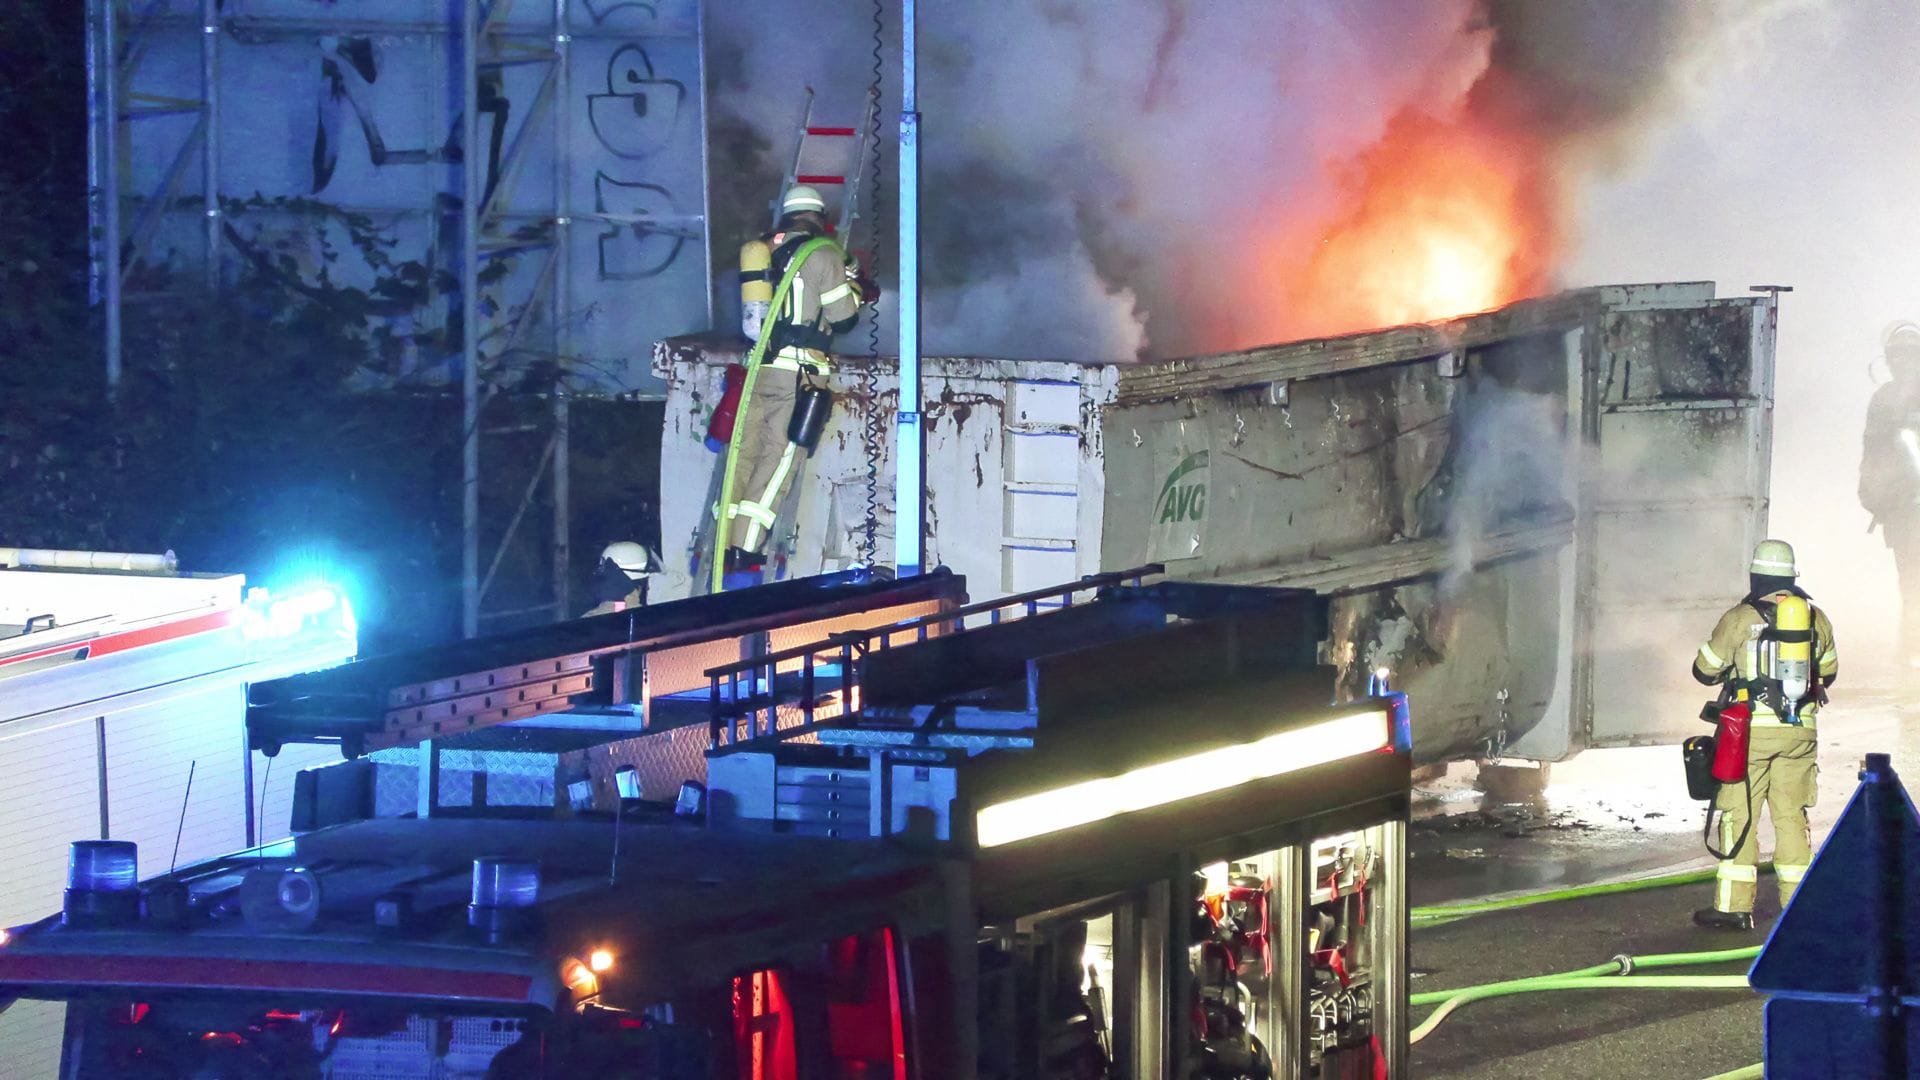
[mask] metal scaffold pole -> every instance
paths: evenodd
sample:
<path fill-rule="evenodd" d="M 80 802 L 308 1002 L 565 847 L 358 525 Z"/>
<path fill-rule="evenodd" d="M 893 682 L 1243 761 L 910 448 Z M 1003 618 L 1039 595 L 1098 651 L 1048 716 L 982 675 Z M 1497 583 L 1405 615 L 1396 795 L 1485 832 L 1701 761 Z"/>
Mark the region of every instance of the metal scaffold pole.
<path fill-rule="evenodd" d="M 480 459 L 479 299 L 478 295 L 479 219 L 485 155 L 480 152 L 478 110 L 478 70 L 479 24 L 478 0 L 462 0 L 461 8 L 462 148 L 461 234 L 460 269 L 461 273 L 462 421 L 462 533 L 461 574 L 463 607 L 462 630 L 466 638 L 478 633 L 480 603 L 479 566 Z"/>
<path fill-rule="evenodd" d="M 553 283 L 553 330 L 556 370 L 553 403 L 555 453 L 552 465 L 553 500 L 553 588 L 556 620 L 570 616 L 570 481 L 571 307 L 569 234 L 571 223 L 571 133 L 563 107 L 557 105 L 552 112 L 554 155 L 554 191 L 553 258 L 556 270 Z M 570 56 L 571 42 L 569 0 L 554 0 L 554 56 L 555 102 L 571 102 Z"/>
<path fill-rule="evenodd" d="M 205 110 L 202 149 L 202 167 L 205 257 L 204 282 L 210 293 L 220 286 L 221 221 L 219 162 L 219 0 L 201 0 L 202 96 Z"/>
<path fill-rule="evenodd" d="M 715 274 L 713 246 L 710 233 L 711 211 L 711 140 L 703 135 L 700 141 L 701 238 L 704 255 L 706 326 L 709 331 L 715 328 Z M 699 99 L 699 115 L 705 125 L 709 107 L 706 21 L 704 0 L 697 0 L 694 7 Z"/>
<path fill-rule="evenodd" d="M 924 508 L 924 438 L 920 368 L 919 285 L 918 260 L 919 128 L 915 47 L 916 27 L 915 0 L 902 0 L 902 92 L 898 175 L 899 253 L 899 409 L 897 418 L 895 564 L 898 577 L 921 574 L 925 563 Z"/>
<path fill-rule="evenodd" d="M 99 210 L 94 300 L 104 306 L 105 376 L 109 397 L 117 393 L 122 371 L 122 294 L 121 209 L 119 150 L 121 107 L 121 85 L 117 0 L 96 0 L 90 27 L 96 35 L 97 50 L 92 56 L 95 121 L 91 168 Z"/>

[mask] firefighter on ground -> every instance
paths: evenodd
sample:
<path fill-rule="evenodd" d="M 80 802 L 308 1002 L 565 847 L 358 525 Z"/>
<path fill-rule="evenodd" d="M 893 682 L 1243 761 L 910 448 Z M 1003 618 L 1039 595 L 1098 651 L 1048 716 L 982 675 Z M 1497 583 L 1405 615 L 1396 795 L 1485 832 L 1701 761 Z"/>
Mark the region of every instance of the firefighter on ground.
<path fill-rule="evenodd" d="M 1797 585 L 1794 551 L 1786 542 L 1770 539 L 1757 545 L 1749 568 L 1750 594 L 1721 617 L 1707 640 L 1700 646 L 1692 667 L 1694 678 L 1706 685 L 1726 684 L 1722 702 L 1747 704 L 1752 709 L 1745 782 L 1722 783 L 1715 801 L 1719 819 L 1714 907 L 1695 911 L 1694 921 L 1701 926 L 1750 930 L 1757 886 L 1758 834 L 1755 822 L 1763 809 L 1770 810 L 1775 836 L 1774 868 L 1783 907 L 1790 900 L 1813 857 L 1808 812 L 1817 795 L 1816 721 L 1825 693 L 1837 676 L 1838 656 L 1831 622 Z"/>
<path fill-rule="evenodd" d="M 785 193 L 776 230 L 743 246 L 741 256 L 742 330 L 761 347 L 757 371 L 749 371 L 748 384 L 722 468 L 733 471 L 722 521 L 724 573 L 756 578 L 765 562 L 783 499 L 813 449 L 789 426 L 798 404 L 814 422 L 802 425 L 816 439 L 828 405 L 829 353 L 834 335 L 853 329 L 861 306 L 874 292 L 855 262 L 830 236 L 822 197 L 814 187 L 796 184 Z"/>
<path fill-rule="evenodd" d="M 1901 594 L 1900 646 L 1904 663 L 1920 669 L 1920 326 L 1901 321 L 1888 328 L 1881 341 L 1891 380 L 1876 391 L 1868 406 L 1864 430 L 1858 495 L 1861 505 L 1873 516 L 1869 528 L 1878 527 L 1894 558 Z"/>
<path fill-rule="evenodd" d="M 661 572 L 661 564 L 658 553 L 634 541 L 618 541 L 607 546 L 603 551 L 590 586 L 596 605 L 582 616 L 588 617 L 645 606 L 651 577 Z"/>

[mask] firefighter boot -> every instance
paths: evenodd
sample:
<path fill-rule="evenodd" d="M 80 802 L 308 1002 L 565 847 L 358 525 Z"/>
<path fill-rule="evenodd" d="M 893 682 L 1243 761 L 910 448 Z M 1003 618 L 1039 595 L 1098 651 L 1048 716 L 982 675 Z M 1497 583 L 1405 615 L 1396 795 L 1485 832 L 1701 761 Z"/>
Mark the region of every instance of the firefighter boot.
<path fill-rule="evenodd" d="M 1754 930 L 1754 921 L 1751 912 L 1726 912 L 1711 908 L 1695 910 L 1692 921 L 1697 925 L 1705 928 L 1744 931 Z"/>

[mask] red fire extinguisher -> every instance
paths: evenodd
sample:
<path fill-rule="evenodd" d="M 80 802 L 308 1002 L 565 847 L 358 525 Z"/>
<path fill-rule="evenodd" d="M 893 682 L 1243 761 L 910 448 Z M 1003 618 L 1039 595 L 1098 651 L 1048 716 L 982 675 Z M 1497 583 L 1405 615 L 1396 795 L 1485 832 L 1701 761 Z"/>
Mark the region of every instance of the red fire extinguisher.
<path fill-rule="evenodd" d="M 1734 702 L 1721 708 L 1714 742 L 1713 777 L 1722 783 L 1737 783 L 1747 778 L 1748 750 L 1751 722 L 1751 705 L 1744 702 Z"/>
<path fill-rule="evenodd" d="M 731 440 L 744 387 L 747 372 L 744 366 L 736 363 L 727 365 L 724 372 L 722 396 L 711 413 L 705 444 L 710 451 L 717 453 L 722 452 Z"/>

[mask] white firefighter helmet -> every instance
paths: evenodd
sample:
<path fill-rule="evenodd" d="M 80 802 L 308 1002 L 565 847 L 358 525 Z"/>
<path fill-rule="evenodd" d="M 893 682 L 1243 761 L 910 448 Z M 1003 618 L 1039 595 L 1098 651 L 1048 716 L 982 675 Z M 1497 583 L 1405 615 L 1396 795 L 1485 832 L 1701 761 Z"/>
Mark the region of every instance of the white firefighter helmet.
<path fill-rule="evenodd" d="M 1920 350 L 1920 325 L 1908 320 L 1899 320 L 1887 325 L 1881 336 L 1881 345 L 1884 351 L 1891 352 L 1897 350 Z"/>
<path fill-rule="evenodd" d="M 814 186 L 803 184 L 796 184 L 787 190 L 782 200 L 781 211 L 782 215 L 804 211 L 825 212 L 825 203 L 823 197 Z"/>
<path fill-rule="evenodd" d="M 660 566 L 658 558 L 647 548 L 639 543 L 631 541 L 620 541 L 608 545 L 602 552 L 602 560 L 611 562 L 621 571 L 634 578 L 657 572 Z"/>
<path fill-rule="evenodd" d="M 1774 539 L 1768 539 L 1760 542 L 1755 548 L 1749 570 L 1752 574 L 1773 577 L 1794 578 L 1798 576 L 1793 548 L 1788 542 Z"/>

